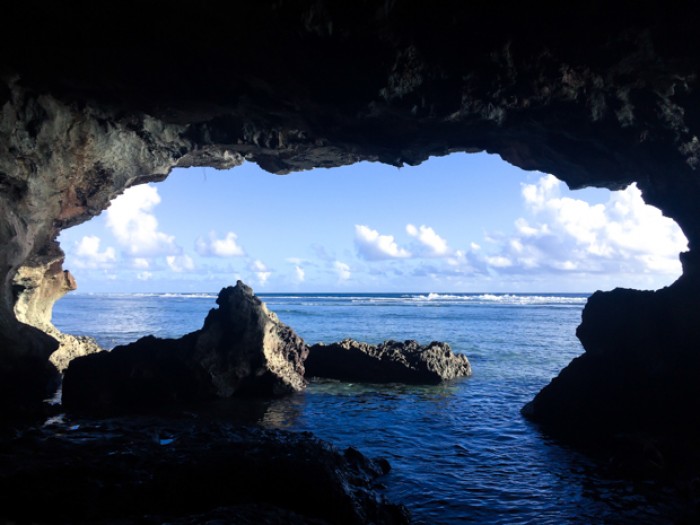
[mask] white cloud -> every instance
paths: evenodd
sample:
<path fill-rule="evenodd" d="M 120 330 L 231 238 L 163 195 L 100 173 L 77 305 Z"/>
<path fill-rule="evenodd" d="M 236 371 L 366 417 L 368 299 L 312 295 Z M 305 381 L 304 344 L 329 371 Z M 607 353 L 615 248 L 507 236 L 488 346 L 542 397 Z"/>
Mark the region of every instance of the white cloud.
<path fill-rule="evenodd" d="M 106 248 L 104 251 L 100 251 L 100 247 L 101 241 L 99 237 L 95 236 L 84 236 L 77 244 L 75 248 L 75 263 L 78 268 L 90 269 L 103 268 L 108 268 L 112 267 L 116 260 L 116 254 L 114 249 L 110 247 Z"/>
<path fill-rule="evenodd" d="M 150 268 L 150 262 L 148 259 L 144 258 L 134 258 L 131 262 L 132 267 L 136 269 L 146 269 Z"/>
<path fill-rule="evenodd" d="M 590 204 L 584 201 L 560 195 L 563 184 L 551 175 L 546 175 L 535 184 L 523 184 L 522 195 L 531 219 L 519 218 L 515 223 L 515 236 L 498 242 L 496 253 L 484 257 L 484 261 L 492 267 L 502 269 L 507 268 L 512 272 L 532 270 L 615 274 L 624 273 L 632 274 L 649 272 L 671 274 L 679 274 L 681 270 L 678 254 L 687 248 L 687 241 L 677 224 L 662 215 L 659 210 L 645 204 L 637 185 L 632 185 L 623 191 L 613 192 L 605 204 Z"/>
<path fill-rule="evenodd" d="M 198 238 L 195 243 L 195 249 L 197 253 L 203 256 L 222 257 L 228 257 L 243 256 L 245 253 L 243 249 L 237 242 L 237 235 L 233 232 L 228 232 L 223 239 L 218 239 L 215 232 L 210 232 L 208 241 L 201 237 Z"/>
<path fill-rule="evenodd" d="M 112 201 L 107 211 L 107 225 L 117 240 L 126 250 L 130 255 L 144 257 L 162 255 L 171 255 L 180 253 L 181 249 L 176 245 L 174 236 L 158 231 L 158 222 L 152 210 L 161 200 L 156 188 L 150 185 L 140 185 L 129 188 L 121 195 Z"/>
<path fill-rule="evenodd" d="M 406 232 L 411 236 L 417 239 L 422 246 L 427 249 L 426 255 L 431 256 L 446 256 L 450 251 L 446 240 L 441 237 L 429 226 L 422 225 L 418 228 L 412 224 L 408 224 L 406 227 Z"/>
<path fill-rule="evenodd" d="M 251 268 L 255 273 L 260 284 L 263 285 L 267 282 L 272 273 L 267 267 L 261 260 L 256 260 L 251 263 Z"/>
<path fill-rule="evenodd" d="M 506 268 L 512 266 L 512 262 L 509 258 L 502 256 L 486 256 L 486 260 L 489 265 L 498 268 Z"/>
<path fill-rule="evenodd" d="M 338 275 L 339 281 L 346 281 L 350 279 L 351 275 L 351 270 L 349 265 L 343 262 L 339 261 L 335 261 L 334 267 Z"/>
<path fill-rule="evenodd" d="M 295 268 L 296 278 L 298 282 L 304 282 L 305 278 L 305 273 L 304 269 L 300 266 L 296 265 Z"/>
<path fill-rule="evenodd" d="M 364 225 L 355 225 L 355 242 L 360 256 L 368 260 L 377 260 L 399 258 L 406 258 L 411 256 L 410 252 L 398 246 L 395 241 L 393 236 L 389 235 L 382 235 L 377 231 L 370 228 Z"/>
<path fill-rule="evenodd" d="M 143 281 L 147 281 L 151 279 L 153 275 L 151 272 L 145 271 L 143 272 L 139 272 L 136 276 L 137 279 Z"/>
<path fill-rule="evenodd" d="M 195 269 L 195 264 L 191 257 L 186 254 L 179 256 L 167 256 L 166 261 L 169 267 L 173 272 L 180 273 L 187 271 L 191 271 Z"/>

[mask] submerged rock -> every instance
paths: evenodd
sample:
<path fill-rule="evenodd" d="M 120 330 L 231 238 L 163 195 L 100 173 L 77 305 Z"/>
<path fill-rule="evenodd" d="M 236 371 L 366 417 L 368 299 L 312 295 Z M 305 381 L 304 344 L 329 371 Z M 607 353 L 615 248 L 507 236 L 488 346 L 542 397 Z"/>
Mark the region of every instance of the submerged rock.
<path fill-rule="evenodd" d="M 436 384 L 442 381 L 471 375 L 471 367 L 466 355 L 453 353 L 449 345 L 443 342 L 433 342 L 424 346 L 413 340 L 402 342 L 390 340 L 378 345 L 374 345 L 349 339 L 328 345 L 321 343 L 311 346 L 305 365 L 307 377 L 318 377 L 349 381 L 376 382 L 396 382 L 418 384 Z"/>
<path fill-rule="evenodd" d="M 201 329 L 177 339 L 161 339 L 150 336 L 112 350 L 74 360 L 66 370 L 63 388 L 63 403 L 67 408 L 77 410 L 131 410 L 145 407 L 245 394 L 273 396 L 299 391 L 305 386 L 303 361 L 309 351 L 304 341 L 278 319 L 253 293 L 251 288 L 239 281 L 236 286 L 223 288 L 217 299 L 218 308 L 210 311 Z"/>
<path fill-rule="evenodd" d="M 0 442 L 0 491 L 3 495 L 0 522 L 67 523 L 181 524 L 202 523 L 269 524 L 273 523 L 356 524 L 404 524 L 409 522 L 407 509 L 388 503 L 378 490 L 379 478 L 390 470 L 387 461 L 370 459 L 353 448 L 342 451 L 308 433 L 295 433 L 244 426 L 229 422 L 179 416 L 171 418 L 124 418 L 95 421 L 85 420 L 64 421 L 22 432 L 18 436 Z"/>

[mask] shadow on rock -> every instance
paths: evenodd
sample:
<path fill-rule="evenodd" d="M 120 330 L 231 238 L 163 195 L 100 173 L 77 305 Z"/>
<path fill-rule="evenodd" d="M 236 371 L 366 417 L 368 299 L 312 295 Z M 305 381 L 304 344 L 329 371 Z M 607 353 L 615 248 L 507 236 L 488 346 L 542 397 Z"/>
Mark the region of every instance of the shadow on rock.
<path fill-rule="evenodd" d="M 129 412 L 146 408 L 242 395 L 278 396 L 301 390 L 305 386 L 303 362 L 308 352 L 304 341 L 278 319 L 253 293 L 251 289 L 239 281 L 236 286 L 223 289 L 217 299 L 218 308 L 210 311 L 201 329 L 177 339 L 161 339 L 149 336 L 128 345 L 117 347 L 110 352 L 102 352 L 73 360 L 66 371 L 63 386 L 63 404 L 68 410 L 110 413 Z"/>

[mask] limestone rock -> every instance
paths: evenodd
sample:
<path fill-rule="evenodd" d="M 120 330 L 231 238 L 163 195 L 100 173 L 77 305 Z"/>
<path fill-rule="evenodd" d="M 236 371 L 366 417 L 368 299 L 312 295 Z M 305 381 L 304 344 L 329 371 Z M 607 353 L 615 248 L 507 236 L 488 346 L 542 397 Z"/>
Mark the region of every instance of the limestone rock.
<path fill-rule="evenodd" d="M 304 361 L 308 353 L 307 345 L 291 328 L 280 322 L 276 315 L 268 310 L 265 304 L 256 297 L 250 287 L 238 280 L 236 286 L 223 289 L 217 299 L 218 309 L 211 310 L 196 338 L 193 358 L 208 372 L 219 397 L 228 397 L 236 392 L 279 395 L 301 390 L 305 387 L 304 374 Z"/>
<path fill-rule="evenodd" d="M 303 361 L 308 353 L 305 343 L 288 327 L 279 321 L 253 293 L 251 288 L 239 281 L 235 287 L 223 288 L 217 299 L 218 309 L 211 309 L 202 328 L 177 339 L 161 339 L 149 336 L 127 345 L 72 361 L 65 373 L 63 388 L 63 405 L 72 410 L 121 411 L 155 407 L 176 403 L 200 401 L 217 397 L 226 398 L 235 395 L 278 396 L 301 390 L 305 386 Z"/>
<path fill-rule="evenodd" d="M 373 345 L 348 339 L 328 345 L 322 343 L 311 346 L 305 365 L 307 377 L 319 377 L 350 381 L 375 382 L 380 383 L 395 382 L 415 384 L 436 384 L 443 381 L 471 375 L 471 367 L 466 355 L 453 353 L 449 345 L 443 342 L 433 342 L 424 346 L 412 340 L 400 342 L 390 340 L 378 345 Z"/>
<path fill-rule="evenodd" d="M 74 277 L 66 270 L 62 270 L 63 256 L 58 256 L 48 260 L 45 264 L 29 267 L 20 267 L 13 280 L 13 287 L 17 297 L 14 307 L 16 318 L 20 321 L 40 329 L 58 341 L 59 347 L 50 355 L 49 360 L 61 373 L 65 370 L 72 359 L 97 352 L 102 350 L 94 338 L 86 336 L 75 336 L 63 333 L 52 324 L 52 316 L 53 304 L 68 292 L 77 289 L 77 284 Z"/>

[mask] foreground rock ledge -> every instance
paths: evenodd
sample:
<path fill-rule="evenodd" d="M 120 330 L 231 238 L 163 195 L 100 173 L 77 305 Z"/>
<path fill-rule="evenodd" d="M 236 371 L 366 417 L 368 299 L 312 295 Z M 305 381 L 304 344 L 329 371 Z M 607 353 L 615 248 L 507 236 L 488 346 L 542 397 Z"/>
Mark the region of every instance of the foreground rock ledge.
<path fill-rule="evenodd" d="M 205 421 L 192 417 L 139 419 L 134 417 L 95 421 L 75 420 L 23 431 L 13 439 L 0 439 L 0 492 L 4 495 L 0 516 L 1 522 L 130 524 L 193 523 L 277 524 L 404 524 L 409 522 L 407 510 L 403 506 L 389 504 L 377 490 L 377 480 L 390 469 L 385 460 L 371 460 L 352 447 L 342 452 L 307 433 L 294 433 L 239 426 L 219 421 Z"/>
<path fill-rule="evenodd" d="M 147 407 L 243 395 L 277 396 L 301 390 L 305 386 L 303 361 L 309 351 L 304 341 L 290 328 L 279 321 L 253 293 L 251 288 L 239 281 L 236 286 L 224 288 L 217 299 L 218 308 L 210 311 L 201 329 L 177 339 L 163 339 L 147 336 L 134 343 L 73 360 L 66 371 L 63 386 L 63 404 L 67 409 L 106 411 L 138 410 Z"/>
<path fill-rule="evenodd" d="M 307 377 L 329 378 L 338 380 L 383 383 L 394 382 L 416 384 L 436 384 L 443 381 L 471 375 L 471 367 L 466 355 L 453 353 L 448 343 L 434 342 L 424 346 L 413 340 L 402 342 L 390 340 L 378 345 L 374 345 L 349 339 L 340 342 L 327 345 L 322 343 L 311 346 L 305 365 Z"/>

